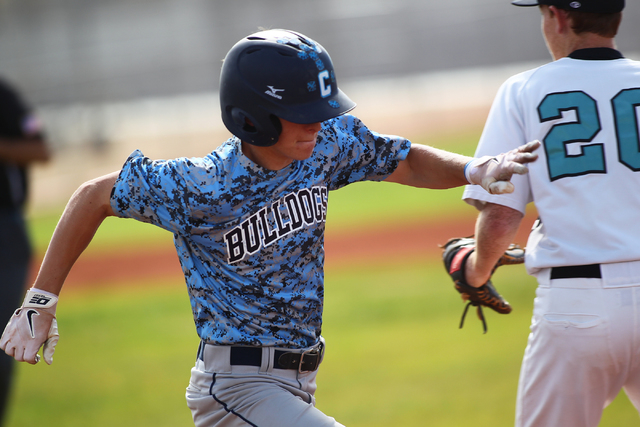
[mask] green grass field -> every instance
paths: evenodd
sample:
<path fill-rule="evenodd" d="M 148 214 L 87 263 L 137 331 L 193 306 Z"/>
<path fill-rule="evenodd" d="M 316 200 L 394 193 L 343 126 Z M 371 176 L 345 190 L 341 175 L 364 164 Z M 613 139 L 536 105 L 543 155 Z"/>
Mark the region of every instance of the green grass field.
<path fill-rule="evenodd" d="M 327 353 L 318 377 L 317 406 L 347 426 L 393 426 L 492 427 L 513 425 L 515 395 L 520 362 L 526 342 L 536 281 L 526 275 L 522 266 L 503 267 L 496 273 L 494 283 L 515 308 L 509 316 L 486 312 L 489 330 L 486 336 L 473 312 L 469 312 L 464 329 L 457 329 L 463 305 L 438 259 L 408 258 L 401 263 L 381 262 L 329 268 L 326 272 L 326 301 L 323 334 L 327 341 Z M 175 427 L 192 425 L 184 396 L 198 343 L 186 291 L 181 281 L 168 280 L 154 283 L 120 283 L 115 289 L 76 289 L 64 293 L 57 311 L 61 336 L 52 366 L 19 364 L 8 427 L 43 425 L 50 427 L 101 426 Z M 332 194 L 328 227 L 345 227 L 407 215 L 413 218 L 456 215 L 462 207 L 459 190 L 421 191 L 383 184 L 357 184 Z M 165 233 L 143 224 L 113 219 L 106 222 L 89 251 L 115 250 L 117 242 L 146 244 L 171 238 Z M 601 425 L 612 427 L 638 425 L 638 414 L 623 394 L 607 409 Z M 34 240 L 42 252 L 55 224 L 55 215 L 33 219 Z"/>

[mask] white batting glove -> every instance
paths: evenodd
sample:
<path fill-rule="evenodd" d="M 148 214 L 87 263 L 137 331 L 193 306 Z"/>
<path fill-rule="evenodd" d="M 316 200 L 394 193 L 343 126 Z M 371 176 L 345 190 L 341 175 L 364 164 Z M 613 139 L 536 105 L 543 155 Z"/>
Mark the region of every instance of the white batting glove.
<path fill-rule="evenodd" d="M 465 167 L 465 176 L 469 183 L 482 186 L 485 190 L 491 194 L 513 193 L 514 187 L 510 180 L 513 174 L 524 174 L 528 173 L 528 168 L 524 165 L 537 159 L 538 155 L 532 152 L 541 145 L 539 140 L 535 140 L 508 152 L 494 157 L 489 156 L 485 156 L 471 160 Z"/>
<path fill-rule="evenodd" d="M 58 299 L 56 295 L 32 287 L 27 293 L 22 307 L 17 310 L 8 323 L 0 340 L 0 349 L 18 361 L 25 361 L 31 364 L 36 364 L 41 359 L 37 353 L 42 346 L 45 363 L 51 365 L 56 345 L 59 339 L 57 323 L 55 315 Z"/>

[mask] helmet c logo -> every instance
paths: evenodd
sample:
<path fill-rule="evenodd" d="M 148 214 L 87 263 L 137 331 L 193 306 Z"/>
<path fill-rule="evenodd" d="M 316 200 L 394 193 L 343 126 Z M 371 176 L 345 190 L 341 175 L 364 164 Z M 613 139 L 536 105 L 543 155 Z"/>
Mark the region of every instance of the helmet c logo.
<path fill-rule="evenodd" d="M 331 95 L 332 90 L 331 85 L 326 83 L 326 81 L 330 79 L 330 75 L 328 70 L 324 70 L 318 74 L 318 77 L 320 89 L 320 93 L 323 98 L 325 98 Z"/>

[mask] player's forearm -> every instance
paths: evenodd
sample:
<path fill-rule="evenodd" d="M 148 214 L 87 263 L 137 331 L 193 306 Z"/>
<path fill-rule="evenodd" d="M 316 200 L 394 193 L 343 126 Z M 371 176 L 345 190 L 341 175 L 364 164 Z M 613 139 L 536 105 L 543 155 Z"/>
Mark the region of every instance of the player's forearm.
<path fill-rule="evenodd" d="M 414 156 L 410 159 L 414 176 L 414 186 L 418 187 L 436 189 L 444 189 L 456 187 L 468 184 L 468 182 L 464 175 L 464 167 L 471 158 L 469 157 L 427 146 L 419 145 L 418 151 L 414 152 Z"/>
<path fill-rule="evenodd" d="M 83 184 L 74 194 L 67 205 L 57 225 L 38 274 L 34 283 L 34 287 L 58 295 L 70 270 L 78 258 L 90 243 L 98 228 L 106 217 L 114 215 L 109 203 L 111 190 L 118 174 L 112 174 Z"/>
<path fill-rule="evenodd" d="M 42 162 L 50 160 L 50 152 L 46 143 L 42 138 L 27 138 L 17 141 L 0 138 L 0 160 L 21 165 L 25 165 L 34 162 Z"/>
<path fill-rule="evenodd" d="M 413 144 L 410 151 L 405 160 L 400 163 L 396 171 L 386 179 L 389 181 L 420 188 L 443 189 L 450 188 L 469 184 L 464 175 L 464 168 L 466 164 L 471 158 L 424 145 Z"/>
<path fill-rule="evenodd" d="M 481 286 L 490 278 L 494 267 L 505 251 L 513 241 L 523 217 L 521 212 L 502 205 L 487 203 L 480 212 L 476 222 L 475 235 L 477 244 L 476 250 L 470 257 L 467 263 L 465 272 L 468 283 L 473 286 Z"/>
<path fill-rule="evenodd" d="M 513 192 L 514 188 L 510 181 L 513 174 L 524 174 L 528 172 L 525 164 L 536 160 L 538 155 L 533 152 L 540 147 L 540 141 L 532 141 L 513 150 L 492 157 L 486 156 L 475 159 L 424 145 L 412 145 L 406 159 L 400 162 L 396 170 L 388 177 L 387 181 L 423 188 L 442 189 L 450 188 L 467 184 L 481 185 L 486 191 L 492 194 L 500 194 Z"/>

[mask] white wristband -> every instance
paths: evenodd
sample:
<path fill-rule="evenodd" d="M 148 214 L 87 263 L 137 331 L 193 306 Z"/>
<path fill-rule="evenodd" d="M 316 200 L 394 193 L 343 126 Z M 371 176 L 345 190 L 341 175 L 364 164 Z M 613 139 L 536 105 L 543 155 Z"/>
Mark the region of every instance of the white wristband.
<path fill-rule="evenodd" d="M 472 168 L 471 164 L 477 159 L 472 159 L 465 164 L 464 171 L 464 175 L 469 184 L 473 184 L 471 181 L 470 176 L 470 172 Z"/>

